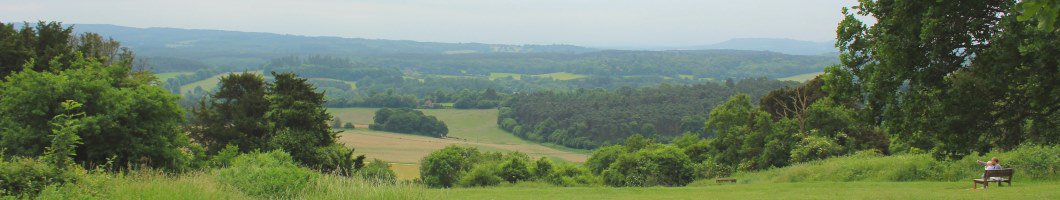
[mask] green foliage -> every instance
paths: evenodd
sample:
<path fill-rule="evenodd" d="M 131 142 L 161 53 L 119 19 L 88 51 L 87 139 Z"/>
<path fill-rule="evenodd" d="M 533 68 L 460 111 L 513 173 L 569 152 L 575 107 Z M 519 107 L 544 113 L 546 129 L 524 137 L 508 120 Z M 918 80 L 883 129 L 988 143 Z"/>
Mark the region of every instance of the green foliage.
<path fill-rule="evenodd" d="M 837 45 L 842 53 L 840 67 L 827 68 L 826 89 L 831 93 L 851 102 L 864 114 L 860 121 L 879 127 L 889 134 L 895 145 L 915 149 L 929 150 L 938 158 L 958 159 L 974 152 L 985 152 L 996 148 L 1012 149 L 1024 143 L 1052 145 L 1060 141 L 1060 132 L 1055 131 L 1060 120 L 1060 91 L 1057 66 L 1060 49 L 1060 32 L 1034 27 L 1055 23 L 1055 4 L 1038 1 L 990 1 L 972 2 L 955 5 L 948 2 L 928 1 L 897 3 L 862 1 L 853 11 L 844 9 L 844 18 L 837 29 Z M 875 23 L 863 23 L 858 16 L 873 16 Z"/>
<path fill-rule="evenodd" d="M 623 142 L 622 139 L 635 135 L 667 141 L 687 132 L 701 131 L 705 116 L 712 108 L 725 101 L 725 98 L 737 92 L 746 92 L 756 97 L 763 95 L 771 90 L 794 84 L 794 82 L 784 82 L 767 79 L 744 79 L 730 86 L 714 83 L 691 85 L 662 85 L 637 89 L 625 87 L 614 90 L 594 89 L 581 89 L 564 92 L 549 91 L 515 94 L 503 104 L 498 119 L 502 128 L 518 136 L 532 141 L 549 142 L 576 148 L 595 148 Z M 523 127 L 516 132 L 516 127 Z"/>
<path fill-rule="evenodd" d="M 593 175 L 589 170 L 584 167 L 570 164 L 561 164 L 556 166 L 553 171 L 545 180 L 551 184 L 565 187 L 580 186 L 592 186 L 599 185 L 601 181 L 599 177 Z"/>
<path fill-rule="evenodd" d="M 39 156 L 45 152 L 45 147 L 50 145 L 52 128 L 56 128 L 50 122 L 57 116 L 64 113 L 61 102 L 69 100 L 86 103 L 77 110 L 85 115 L 76 122 L 83 128 L 75 132 L 83 144 L 76 148 L 75 161 L 81 163 L 104 163 L 109 157 L 116 157 L 115 162 L 136 166 L 149 166 L 173 169 L 182 169 L 189 166 L 191 156 L 181 149 L 188 146 L 189 140 L 178 128 L 183 119 L 183 112 L 176 102 L 179 98 L 148 82 L 153 78 L 146 74 L 134 72 L 127 63 L 119 62 L 105 64 L 94 59 L 77 56 L 68 66 L 58 62 L 51 62 L 51 66 L 68 69 L 60 72 L 39 72 L 31 70 L 16 72 L 6 77 L 0 85 L 0 125 L 4 131 L 0 132 L 0 146 L 6 147 L 13 156 Z M 72 125 L 62 132 L 75 131 Z M 73 135 L 63 134 L 66 141 Z"/>
<path fill-rule="evenodd" d="M 518 153 L 514 153 L 508 156 L 509 158 L 503 162 L 500 166 L 498 174 L 502 178 L 510 183 L 515 183 L 519 181 L 531 179 L 531 174 L 527 163 L 529 159 L 525 154 Z"/>
<path fill-rule="evenodd" d="M 478 164 L 480 165 L 475 165 L 472 169 L 460 178 L 459 185 L 466 187 L 482 187 L 499 185 L 504 179 L 499 176 L 498 166 L 491 164 Z"/>
<path fill-rule="evenodd" d="M 724 177 L 728 177 L 734 173 L 736 169 L 730 166 L 713 163 L 708 160 L 705 160 L 702 162 L 694 165 L 695 173 L 695 178 L 707 179 Z"/>
<path fill-rule="evenodd" d="M 1016 18 L 1020 21 L 1036 20 L 1038 22 L 1037 27 L 1045 31 L 1057 31 L 1060 26 L 1060 4 L 1055 1 L 1041 0 L 1022 0 L 1018 6 L 1018 7 L 1022 13 Z"/>
<path fill-rule="evenodd" d="M 710 153 L 713 157 L 712 162 L 720 164 L 738 166 L 742 170 L 753 170 L 785 165 L 788 159 L 786 155 L 790 133 L 775 131 L 770 113 L 754 108 L 748 95 L 739 94 L 733 96 L 727 101 L 711 111 L 709 119 L 706 123 L 706 130 L 716 136 L 709 143 Z M 696 159 L 702 159 L 702 154 Z"/>
<path fill-rule="evenodd" d="M 314 171 L 299 167 L 294 161 L 290 155 L 279 150 L 265 153 L 255 152 L 241 155 L 235 158 L 229 167 L 220 170 L 218 180 L 221 182 L 232 186 L 247 194 L 265 198 L 293 198 L 311 189 L 310 185 L 319 179 L 320 175 Z"/>
<path fill-rule="evenodd" d="M 449 132 L 447 125 L 433 116 L 427 116 L 420 111 L 406 108 L 399 108 L 395 109 L 389 108 L 383 108 L 375 112 L 374 119 L 374 123 L 370 125 L 370 129 L 403 133 L 407 133 L 437 137 L 445 137 Z"/>
<path fill-rule="evenodd" d="M 192 122 L 196 126 L 191 126 L 190 136 L 205 147 L 209 153 L 216 152 L 230 145 L 239 146 L 243 152 L 259 149 L 266 149 L 269 135 L 265 122 L 261 120 L 268 110 L 269 103 L 265 96 L 267 85 L 261 75 L 245 72 L 222 76 L 219 85 L 219 89 L 208 98 L 201 99 L 198 107 L 194 108 Z"/>
<path fill-rule="evenodd" d="M 826 136 L 815 136 L 811 135 L 803 138 L 791 151 L 791 158 L 793 163 L 798 162 L 803 162 L 825 158 L 842 154 L 844 148 L 838 144 L 835 143 L 834 140 Z"/>
<path fill-rule="evenodd" d="M 554 170 L 554 166 L 553 162 L 545 157 L 542 157 L 535 161 L 531 170 L 531 174 L 533 179 L 541 180 L 547 178 Z"/>
<path fill-rule="evenodd" d="M 622 155 L 626 152 L 626 148 L 621 145 L 613 145 L 600 148 L 593 151 L 589 158 L 584 165 L 595 174 L 600 174 L 605 170 Z"/>
<path fill-rule="evenodd" d="M 483 158 L 481 154 L 475 147 L 463 147 L 452 145 L 440 150 L 433 152 L 421 160 L 420 176 L 424 184 L 433 188 L 447 188 L 451 187 L 469 170 L 478 162 Z"/>
<path fill-rule="evenodd" d="M 74 182 L 78 180 L 78 176 L 74 171 L 59 167 L 52 163 L 41 160 L 29 158 L 12 158 L 11 160 L 0 158 L 0 197 L 11 195 L 16 196 L 31 197 L 35 196 L 46 187 L 52 185 Z"/>
<path fill-rule="evenodd" d="M 660 145 L 631 152 L 618 157 L 602 174 L 605 183 L 609 185 L 618 187 L 629 186 L 654 186 L 658 185 L 669 186 L 685 186 L 693 180 L 694 172 L 693 165 L 687 155 L 683 154 L 679 148 L 668 145 Z"/>
<path fill-rule="evenodd" d="M 57 115 L 52 119 L 51 123 L 55 128 L 52 129 L 52 138 L 50 146 L 46 148 L 44 155 L 41 159 L 59 169 L 65 169 L 74 163 L 73 158 L 76 154 L 75 149 L 78 145 L 82 144 L 81 139 L 78 135 L 78 131 L 84 125 L 79 117 L 84 117 L 84 112 L 76 113 L 72 113 L 83 105 L 75 101 L 67 100 L 59 104 L 66 113 Z"/>
<path fill-rule="evenodd" d="M 228 144 L 224 149 L 220 150 L 217 154 L 213 155 L 210 159 L 211 166 L 220 167 L 224 167 L 230 165 L 235 158 L 239 155 L 240 151 L 238 146 L 232 144 Z"/>
<path fill-rule="evenodd" d="M 390 164 L 384 161 L 378 159 L 374 159 L 374 160 L 360 169 L 356 172 L 357 176 L 365 179 L 378 181 L 381 182 L 393 183 L 397 179 L 394 171 L 390 169 Z"/>

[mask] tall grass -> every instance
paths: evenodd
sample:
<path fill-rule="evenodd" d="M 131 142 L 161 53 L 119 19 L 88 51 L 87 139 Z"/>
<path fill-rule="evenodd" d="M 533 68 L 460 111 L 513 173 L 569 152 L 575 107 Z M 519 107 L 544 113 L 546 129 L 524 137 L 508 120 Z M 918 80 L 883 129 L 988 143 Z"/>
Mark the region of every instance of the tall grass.
<path fill-rule="evenodd" d="M 992 157 L 999 157 L 1001 166 L 1007 168 L 1013 168 L 1015 172 L 1013 180 L 1017 182 L 1022 180 L 1037 181 L 1055 181 L 1060 180 L 1060 175 L 1057 170 L 1060 166 L 1060 146 L 1045 147 L 1027 145 L 1009 152 L 993 152 L 980 156 L 967 156 L 959 160 L 939 161 L 926 154 L 910 154 L 887 156 L 881 156 L 873 152 L 860 152 L 852 155 L 809 162 L 786 167 L 754 172 L 743 172 L 733 175 L 743 182 L 793 182 L 816 181 L 837 181 L 841 182 L 858 181 L 960 181 L 979 178 L 984 169 L 982 165 L 977 164 L 975 160 L 987 160 Z"/>

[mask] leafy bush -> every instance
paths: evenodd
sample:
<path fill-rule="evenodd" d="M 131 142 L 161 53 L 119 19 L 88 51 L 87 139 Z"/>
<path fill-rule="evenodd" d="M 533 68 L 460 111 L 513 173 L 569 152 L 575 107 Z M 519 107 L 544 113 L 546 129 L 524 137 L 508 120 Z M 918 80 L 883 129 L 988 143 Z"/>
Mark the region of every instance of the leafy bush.
<path fill-rule="evenodd" d="M 687 155 L 683 154 L 681 150 L 671 145 L 657 145 L 651 147 L 642 149 L 635 152 L 623 154 L 602 173 L 605 183 L 612 186 L 654 186 L 658 185 L 671 186 L 685 186 L 693 180 L 694 170 L 691 162 Z"/>
<path fill-rule="evenodd" d="M 606 169 L 620 156 L 625 153 L 625 148 L 621 145 L 614 145 L 610 146 L 603 147 L 594 151 L 586 162 L 585 165 L 595 174 L 600 174 Z"/>
<path fill-rule="evenodd" d="M 800 141 L 792 150 L 791 157 L 793 163 L 802 162 L 826 158 L 832 156 L 840 155 L 844 149 L 831 138 L 820 136 L 807 136 Z"/>
<path fill-rule="evenodd" d="M 292 158 L 288 153 L 278 150 L 265 153 L 257 152 L 240 155 L 233 160 L 230 166 L 221 170 L 218 177 L 219 181 L 230 185 L 248 194 L 261 197 L 270 198 L 292 198 L 296 196 L 309 188 L 309 184 L 313 183 L 320 175 L 314 171 L 297 166 Z"/>
<path fill-rule="evenodd" d="M 239 147 L 235 145 L 229 144 L 210 159 L 211 166 L 220 167 L 224 167 L 230 165 L 232 161 L 239 155 Z"/>
<path fill-rule="evenodd" d="M 39 160 L 30 158 L 16 158 L 9 161 L 0 160 L 0 196 L 10 195 L 17 196 L 34 196 L 47 186 L 52 185 L 73 182 L 78 179 L 77 175 L 67 170 L 63 170 L 51 164 L 43 162 Z"/>
<path fill-rule="evenodd" d="M 498 174 L 498 170 L 496 165 L 488 164 L 479 164 L 481 165 L 476 165 L 467 173 L 460 179 L 460 185 L 466 187 L 479 187 L 492 186 L 499 185 L 503 180 Z"/>
<path fill-rule="evenodd" d="M 421 160 L 420 175 L 425 185 L 435 188 L 448 188 L 453 186 L 464 173 L 471 169 L 474 164 L 481 160 L 481 154 L 475 147 L 463 147 L 452 145 L 437 151 L 433 152 Z"/>
<path fill-rule="evenodd" d="M 395 172 L 390 169 L 390 165 L 384 161 L 376 159 L 370 163 L 364 166 L 364 167 L 357 171 L 357 175 L 365 179 L 370 180 L 381 182 L 393 183 L 396 179 Z"/>
<path fill-rule="evenodd" d="M 556 166 L 553 172 L 546 179 L 546 181 L 552 184 L 566 187 L 573 186 L 584 186 L 595 185 L 600 182 L 598 178 L 592 174 L 589 170 L 584 167 L 566 164 Z"/>
<path fill-rule="evenodd" d="M 541 157 L 541 158 L 534 162 L 534 165 L 531 171 L 531 176 L 535 179 L 541 180 L 546 178 L 552 173 L 553 169 L 553 163 L 545 157 Z"/>
<path fill-rule="evenodd" d="M 513 154 L 514 155 L 523 155 L 521 156 L 511 156 L 505 161 L 500 165 L 500 170 L 497 174 L 505 180 L 511 183 L 515 183 L 521 180 L 528 180 L 530 177 L 530 173 L 527 162 L 529 158 L 524 154 Z"/>
<path fill-rule="evenodd" d="M 696 177 L 699 178 L 705 178 L 705 179 L 721 177 L 728 177 L 736 171 L 733 167 L 711 162 L 708 159 L 702 162 L 695 165 Z"/>

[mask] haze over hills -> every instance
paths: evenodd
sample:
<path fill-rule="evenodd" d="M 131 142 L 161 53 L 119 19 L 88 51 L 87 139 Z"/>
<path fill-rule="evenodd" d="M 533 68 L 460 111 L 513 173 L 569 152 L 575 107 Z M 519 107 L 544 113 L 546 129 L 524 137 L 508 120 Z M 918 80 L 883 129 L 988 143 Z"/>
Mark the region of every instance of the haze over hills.
<path fill-rule="evenodd" d="M 829 44 L 785 39 L 752 38 L 732 40 L 711 45 L 650 50 L 614 50 L 567 45 L 528 45 L 422 42 L 417 41 L 330 37 L 315 37 L 269 33 L 169 28 L 140 28 L 101 24 L 74 24 L 74 32 L 93 32 L 120 41 L 147 61 L 151 69 L 157 72 L 191 71 L 214 67 L 258 67 L 272 59 L 287 56 L 323 55 L 350 58 L 360 66 L 384 67 L 398 69 L 410 69 L 450 75 L 485 74 L 496 72 L 540 74 L 558 72 L 604 75 L 660 75 L 689 74 L 698 77 L 727 78 L 756 77 L 764 76 L 774 78 L 819 71 L 825 66 L 835 64 L 835 51 Z"/>
<path fill-rule="evenodd" d="M 820 42 L 805 41 L 790 39 L 768 38 L 737 38 L 714 44 L 688 47 L 682 49 L 696 50 L 713 49 L 753 50 L 758 51 L 770 51 L 795 55 L 837 55 L 838 50 L 834 45 L 834 41 Z"/>
<path fill-rule="evenodd" d="M 446 43 L 354 38 L 328 37 L 315 37 L 266 33 L 214 30 L 167 28 L 140 28 L 101 24 L 74 24 L 74 32 L 94 32 L 120 41 L 137 52 L 140 56 L 155 57 L 161 56 L 200 60 L 215 65 L 257 65 L 269 58 L 291 55 L 321 55 L 408 54 L 452 54 L 475 53 L 534 53 L 539 52 L 562 53 L 578 53 L 595 51 L 595 49 L 568 45 L 514 45 L 471 43 Z"/>

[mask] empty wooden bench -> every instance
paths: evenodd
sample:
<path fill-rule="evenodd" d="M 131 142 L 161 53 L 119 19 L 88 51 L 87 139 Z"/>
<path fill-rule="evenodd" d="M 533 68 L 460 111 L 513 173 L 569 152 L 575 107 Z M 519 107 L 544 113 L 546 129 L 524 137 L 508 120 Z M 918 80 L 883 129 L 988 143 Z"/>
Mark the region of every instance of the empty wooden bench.
<path fill-rule="evenodd" d="M 720 178 L 716 179 L 716 182 L 719 183 L 723 183 L 727 182 L 732 183 L 736 183 L 736 179 L 732 178 Z"/>
<path fill-rule="evenodd" d="M 976 189 L 979 183 L 984 184 L 984 188 L 989 186 L 989 182 L 997 182 L 997 185 L 1002 186 L 1001 182 L 1008 183 L 1010 187 L 1013 174 L 1013 169 L 1009 168 L 1005 169 L 995 170 L 985 170 L 983 178 L 979 179 L 973 179 L 973 189 Z"/>

